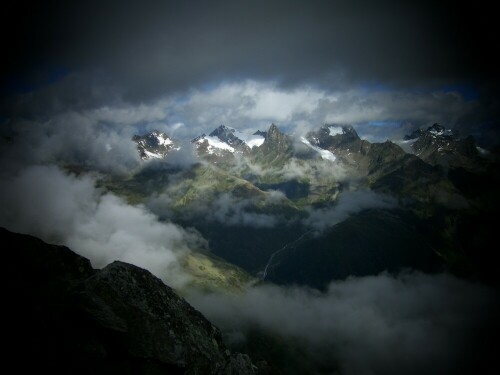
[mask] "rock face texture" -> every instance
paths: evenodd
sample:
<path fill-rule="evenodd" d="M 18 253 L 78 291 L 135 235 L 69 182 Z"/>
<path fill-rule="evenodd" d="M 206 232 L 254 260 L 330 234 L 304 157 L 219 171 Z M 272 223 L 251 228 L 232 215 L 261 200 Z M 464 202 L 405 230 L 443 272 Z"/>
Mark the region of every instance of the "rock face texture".
<path fill-rule="evenodd" d="M 272 124 L 266 134 L 264 143 L 260 147 L 253 150 L 253 161 L 269 167 L 270 166 L 281 167 L 293 154 L 293 143 L 291 137 L 281 132 L 275 124 Z"/>
<path fill-rule="evenodd" d="M 167 134 L 155 130 L 150 133 L 144 136 L 134 135 L 132 139 L 137 145 L 137 149 L 142 160 L 155 159 L 161 159 L 166 157 L 170 152 L 174 151 L 178 151 L 180 148 L 176 141 L 172 140 Z"/>
<path fill-rule="evenodd" d="M 93 270 L 89 261 L 65 247 L 49 245 L 33 237 L 15 234 L 0 228 L 0 237 L 6 246 L 4 258 L 9 266 L 7 271 L 3 273 L 5 293 L 8 303 L 5 320 L 7 334 L 3 336 L 8 349 L 6 357 L 19 372 L 35 369 L 40 372 L 59 374 L 256 374 L 256 368 L 245 354 L 231 354 L 222 341 L 220 331 L 163 282 L 144 269 L 121 262 L 115 262 L 100 270 Z"/>
<path fill-rule="evenodd" d="M 475 141 L 471 135 L 464 138 L 460 137 L 451 130 L 444 127 L 438 124 L 434 124 L 425 130 L 420 129 L 404 137 L 406 141 L 414 140 L 411 146 L 417 156 L 426 162 L 432 165 L 439 165 L 445 168 L 463 168 L 474 171 L 482 164 L 481 157 Z"/>

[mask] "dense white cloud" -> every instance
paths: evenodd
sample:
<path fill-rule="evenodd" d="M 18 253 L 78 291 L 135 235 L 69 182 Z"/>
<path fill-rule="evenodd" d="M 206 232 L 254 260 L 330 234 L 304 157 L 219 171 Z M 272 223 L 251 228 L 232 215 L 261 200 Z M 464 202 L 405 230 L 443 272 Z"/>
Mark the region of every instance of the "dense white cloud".
<path fill-rule="evenodd" d="M 147 269 L 174 287 L 182 286 L 188 278 L 181 270 L 179 261 L 191 249 L 206 245 L 203 240 L 197 233 L 188 231 L 171 223 L 160 223 L 155 216 L 140 206 L 130 206 L 121 199 L 109 193 L 105 194 L 95 188 L 95 181 L 89 176 L 77 177 L 65 174 L 55 166 L 34 166 L 22 170 L 18 175 L 3 180 L 0 186 L 0 200 L 2 208 L 0 215 L 0 225 L 10 230 L 33 235 L 41 238 L 48 242 L 66 245 L 78 253 L 89 258 L 97 268 L 119 259 Z"/>
<path fill-rule="evenodd" d="M 289 90 L 280 89 L 275 83 L 251 81 L 243 81 L 241 82 L 225 83 L 208 90 L 195 90 L 190 92 L 184 100 L 176 104 L 176 114 L 185 122 L 197 127 L 203 127 L 208 131 L 222 123 L 239 128 L 249 128 L 253 130 L 265 130 L 271 122 L 282 123 L 293 122 L 296 117 L 312 115 L 319 105 L 320 100 L 325 96 L 325 91 L 305 87 Z"/>
<path fill-rule="evenodd" d="M 253 104 L 252 108 L 248 109 L 245 114 L 251 119 L 281 122 L 291 121 L 294 117 L 302 115 L 310 115 L 318 108 L 319 102 L 325 95 L 324 91 L 314 90 L 308 87 L 287 91 L 278 89 L 272 86 L 261 84 L 256 87 L 251 89 L 253 92 Z"/>

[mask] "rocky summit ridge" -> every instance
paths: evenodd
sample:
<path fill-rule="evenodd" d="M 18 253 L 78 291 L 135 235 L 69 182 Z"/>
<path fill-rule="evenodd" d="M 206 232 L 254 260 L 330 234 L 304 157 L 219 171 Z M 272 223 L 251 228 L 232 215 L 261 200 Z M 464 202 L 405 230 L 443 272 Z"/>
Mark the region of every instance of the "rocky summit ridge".
<path fill-rule="evenodd" d="M 256 368 L 251 362 L 248 356 L 230 352 L 223 343 L 219 329 L 211 324 L 205 317 L 160 280 L 144 269 L 122 262 L 114 262 L 100 270 L 93 269 L 89 261 L 65 247 L 47 244 L 33 237 L 10 232 L 0 228 L 1 241 L 7 245 L 5 262 L 16 267 L 2 273 L 6 290 L 4 296 L 9 302 L 10 307 L 6 309 L 7 325 L 3 336 L 8 342 L 6 359 L 20 372 L 35 371 L 59 374 L 256 374 Z"/>
<path fill-rule="evenodd" d="M 144 187 L 151 187 L 168 198 L 161 202 L 175 219 L 198 230 L 209 240 L 212 251 L 225 260 L 237 265 L 254 276 L 268 268 L 266 280 L 287 283 L 299 283 L 321 288 L 333 279 L 345 277 L 336 273 L 329 254 L 339 253 L 340 246 L 328 236 L 340 229 L 352 233 L 343 240 L 346 255 L 341 262 L 351 275 L 376 274 L 388 268 L 393 259 L 395 268 L 402 266 L 421 270 L 436 269 L 443 263 L 457 273 L 494 280 L 498 280 L 491 268 L 493 253 L 487 246 L 479 247 L 473 238 L 490 244 L 495 232 L 488 224 L 498 205 L 496 190 L 499 185 L 498 164 L 493 158 L 485 157 L 477 147 L 472 137 L 462 137 L 438 124 L 414 132 L 400 142 L 371 142 L 360 137 L 352 126 L 327 124 L 300 137 L 286 134 L 273 123 L 267 131 L 259 134 L 263 140 L 261 145 L 252 147 L 250 152 L 238 153 L 236 143 L 228 144 L 237 131 L 227 127 L 220 127 L 210 134 L 235 152 L 205 154 L 198 151 L 199 163 L 194 163 L 165 186 L 166 173 L 151 173 L 147 179 L 134 176 L 128 181 L 139 201 L 148 202 Z M 307 235 L 295 250 L 283 252 L 273 258 L 274 265 L 267 267 L 271 255 L 296 233 L 307 233 L 316 213 L 331 212 L 353 194 L 374 194 L 375 202 L 389 196 L 395 203 L 389 216 L 378 210 L 371 216 L 362 212 L 358 215 L 351 215 L 342 226 L 325 216 L 325 228 L 317 247 Z M 374 232 L 368 246 L 360 247 L 349 239 L 367 235 L 365 227 L 373 227 L 380 224 L 381 231 Z M 375 245 L 382 231 L 398 233 L 397 238 Z M 374 251 L 373 262 L 357 262 L 357 259 L 366 259 L 367 254 L 356 256 L 356 250 Z M 298 276 L 309 261 L 312 266 L 308 277 Z M 404 249 L 388 257 L 388 248 Z M 325 250 L 312 256 L 310 246 Z M 317 264 L 325 264 L 323 277 L 317 268 Z M 467 233 L 467 241 L 460 240 L 462 233 Z M 417 244 L 414 252 L 407 243 Z M 368 263 L 374 268 L 367 272 Z M 297 265 L 297 272 L 289 272 Z"/>
<path fill-rule="evenodd" d="M 419 129 L 404 137 L 403 142 L 409 144 L 414 153 L 423 160 L 432 165 L 439 165 L 446 168 L 451 168 L 462 167 L 468 169 L 474 169 L 478 164 L 480 157 L 481 159 L 480 150 L 472 136 L 461 137 L 450 129 L 448 129 L 436 123 L 424 130 Z"/>
<path fill-rule="evenodd" d="M 143 136 L 138 135 L 134 135 L 132 139 L 137 145 L 137 149 L 142 160 L 155 159 L 162 159 L 172 151 L 178 151 L 181 147 L 165 133 L 161 132 L 157 130 L 155 130 Z"/>

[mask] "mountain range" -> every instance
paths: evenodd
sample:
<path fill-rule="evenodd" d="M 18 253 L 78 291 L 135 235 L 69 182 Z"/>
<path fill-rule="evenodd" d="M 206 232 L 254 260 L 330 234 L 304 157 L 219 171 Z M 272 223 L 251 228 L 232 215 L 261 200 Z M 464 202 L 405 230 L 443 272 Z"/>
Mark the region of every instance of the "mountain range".
<path fill-rule="evenodd" d="M 211 251 L 221 258 L 242 268 L 254 276 L 281 283 L 299 283 L 321 288 L 333 279 L 376 274 L 385 270 L 396 272 L 407 267 L 431 272 L 445 268 L 474 277 L 496 279 L 489 266 L 492 250 L 488 246 L 492 238 L 489 222 L 492 208 L 485 205 L 484 193 L 499 185 L 496 162 L 477 146 L 472 137 L 460 137 L 438 124 L 413 132 L 402 140 L 374 143 L 361 139 L 352 126 L 325 125 L 302 136 L 284 134 L 273 123 L 267 130 L 247 133 L 222 125 L 208 135 L 203 134 L 191 141 L 197 159 L 189 168 L 178 168 L 168 157 L 179 151 L 179 142 L 158 131 L 134 137 L 139 153 L 145 161 L 143 169 L 124 180 L 113 179 L 105 183 L 107 188 L 125 196 L 132 202 L 146 204 L 162 218 L 196 228 L 209 242 Z M 471 239 L 480 237 L 485 246 L 478 247 L 474 240 L 461 241 L 463 226 L 472 221 L 483 223 L 467 229 Z M 335 212 L 344 209 L 348 212 L 340 218 Z M 490 186 L 480 186 L 486 179 Z M 149 159 L 159 160 L 149 164 Z M 149 197 L 155 195 L 154 203 Z"/>
<path fill-rule="evenodd" d="M 141 166 L 116 175 L 75 165 L 64 165 L 73 184 L 88 185 L 93 197 L 90 212 L 105 203 L 111 203 L 96 212 L 112 222 L 124 220 L 130 225 L 102 229 L 90 226 L 100 237 L 116 237 L 114 244 L 126 250 L 136 245 L 135 262 L 152 242 L 154 255 L 176 258 L 171 268 L 155 268 L 155 274 L 119 260 L 96 270 L 88 260 L 61 246 L 51 245 L 34 238 L 0 229 L 1 241 L 8 246 L 6 264 L 17 264 L 3 273 L 9 303 L 7 339 L 11 344 L 7 355 L 23 370 L 33 365 L 53 373 L 206 373 L 221 374 L 342 373 L 344 339 L 307 341 L 296 335 L 296 319 L 284 324 L 291 332 L 273 329 L 281 324 L 267 324 L 278 304 L 293 301 L 292 308 L 278 318 L 286 323 L 288 312 L 300 321 L 313 305 L 315 312 L 309 320 L 335 320 L 340 328 L 351 315 L 340 310 L 334 314 L 335 306 L 350 306 L 353 300 L 373 295 L 371 290 L 348 289 L 359 283 L 378 284 L 385 299 L 376 298 L 372 304 L 353 305 L 368 310 L 394 298 L 395 306 L 406 299 L 408 277 L 417 280 L 413 303 L 424 293 L 426 302 L 407 311 L 394 324 L 392 309 L 388 308 L 387 324 L 406 326 L 409 319 L 420 321 L 420 310 L 426 311 L 423 328 L 442 311 L 454 311 L 454 291 L 482 283 L 465 283 L 462 278 L 498 286 L 499 279 L 496 267 L 496 218 L 500 202 L 497 196 L 500 180 L 497 156 L 478 147 L 472 137 L 459 135 L 436 124 L 395 141 L 373 142 L 361 138 L 353 126 L 327 124 L 305 134 L 285 134 L 273 123 L 265 130 L 246 132 L 222 125 L 187 142 L 158 131 L 133 136 Z M 490 366 L 481 358 L 494 358 L 495 325 L 477 348 L 475 342 L 491 324 L 487 318 L 467 341 L 457 353 L 472 354 L 459 362 L 467 373 Z M 436 295 L 432 286 L 424 292 L 426 280 L 443 284 L 445 306 L 450 299 L 450 309 L 434 310 Z M 462 328 L 462 321 L 451 314 L 438 325 Z M 82 212 L 78 226 L 85 234 L 88 218 L 100 225 L 100 221 Z M 130 241 L 127 231 L 137 224 L 140 241 Z M 89 257 L 108 251 L 92 241 Z M 220 330 L 180 297 L 184 296 L 208 316 Z M 172 281 L 181 280 L 174 291 L 157 278 Z M 473 288 L 462 297 L 468 310 Z M 364 331 L 359 337 L 358 349 L 366 346 Z M 431 325 L 425 336 L 433 341 L 435 327 Z M 358 334 L 358 319 L 348 325 Z M 323 312 L 321 301 L 334 298 Z M 328 336 L 335 336 L 342 331 L 326 331 Z M 44 240 L 60 241 L 55 235 Z M 444 270 L 460 277 L 452 278 Z M 71 243 L 78 250 L 78 240 Z M 142 221 L 133 221 L 138 214 Z"/>

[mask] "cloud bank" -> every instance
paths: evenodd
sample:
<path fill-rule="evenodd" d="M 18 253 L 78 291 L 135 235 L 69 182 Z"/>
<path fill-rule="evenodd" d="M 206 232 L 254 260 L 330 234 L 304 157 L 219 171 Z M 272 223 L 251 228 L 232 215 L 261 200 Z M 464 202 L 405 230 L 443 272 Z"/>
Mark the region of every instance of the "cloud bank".
<path fill-rule="evenodd" d="M 439 89 L 418 91 L 401 88 L 394 89 L 372 88 L 327 89 L 305 84 L 292 87 L 283 87 L 274 81 L 240 80 L 242 81 L 225 82 L 205 88 L 192 88 L 179 93 L 158 97 L 146 104 L 142 103 L 136 104 L 113 100 L 85 108 L 58 108 L 53 111 L 44 112 L 50 105 L 26 104 L 18 117 L 14 116 L 2 126 L 2 131 L 19 134 L 35 146 L 43 140 L 50 142 L 44 149 L 50 149 L 52 153 L 59 151 L 63 144 L 74 149 L 77 144 L 88 145 L 91 139 L 96 152 L 108 144 L 121 152 L 115 157 L 132 163 L 131 146 L 124 143 L 118 148 L 116 137 L 130 138 L 134 133 L 143 133 L 156 129 L 163 131 L 175 138 L 188 141 L 204 133 L 208 134 L 222 123 L 250 133 L 260 130 L 267 130 L 271 123 L 278 124 L 281 130 L 298 137 L 327 123 L 355 126 L 360 136 L 372 141 L 384 141 L 388 139 L 400 139 L 416 128 L 429 126 L 436 122 L 451 128 L 474 133 L 481 130 L 481 122 L 479 118 L 480 102 L 475 99 L 466 99 L 460 91 Z M 54 101 L 58 101 L 63 92 L 56 94 Z M 44 101 L 46 97 L 42 90 L 39 95 Z M 97 163 L 105 163 L 107 158 L 101 158 Z M 76 157 L 66 152 L 65 156 Z M 77 151 L 82 152 L 81 145 Z"/>
<path fill-rule="evenodd" d="M 140 160 L 135 144 L 130 140 L 136 129 L 123 123 L 119 125 L 108 122 L 103 122 L 99 115 L 91 112 L 65 112 L 45 120 L 13 120 L 1 128 L 3 139 L 2 145 L 0 149 L 4 170 L 14 171 L 25 166 L 42 163 L 62 163 L 66 165 L 77 165 L 113 173 L 127 173 L 140 165 Z"/>
<path fill-rule="evenodd" d="M 280 87 L 276 82 L 247 80 L 229 83 L 223 83 L 205 90 L 193 89 L 181 100 L 173 100 L 171 115 L 173 120 L 189 124 L 185 131 L 191 130 L 198 133 L 209 132 L 220 123 L 238 127 L 242 124 L 250 131 L 266 130 L 270 123 L 276 123 L 286 132 L 301 135 L 325 123 L 331 123 L 355 125 L 361 135 L 376 141 L 384 141 L 388 138 L 400 138 L 412 129 L 438 122 L 450 127 L 459 127 L 477 111 L 479 103 L 475 100 L 466 100 L 460 92 L 452 90 L 434 90 L 414 91 L 405 89 L 369 88 L 360 87 L 341 90 L 326 89 L 308 85 L 302 85 L 291 88 Z"/>
<path fill-rule="evenodd" d="M 238 225 L 256 227 L 273 227 L 278 224 L 280 218 L 276 216 L 256 212 L 252 212 L 252 206 L 255 206 L 257 202 L 254 200 L 237 198 L 228 193 L 223 193 L 212 203 L 207 211 L 208 216 L 225 225 Z M 271 200 L 279 199 L 278 193 L 273 193 Z"/>
<path fill-rule="evenodd" d="M 384 374 L 421 374 L 466 373 L 484 368 L 493 363 L 499 326 L 495 322 L 498 311 L 498 294 L 486 287 L 461 280 L 447 274 L 433 275 L 411 273 L 395 277 L 384 274 L 376 276 L 349 279 L 339 282 L 333 282 L 324 294 L 301 288 L 280 288 L 273 286 L 263 286 L 252 288 L 244 295 L 231 297 L 216 295 L 193 296 L 188 299 L 225 332 L 226 338 L 236 346 L 243 344 L 251 330 L 262 329 L 288 339 L 294 339 L 302 345 L 297 355 L 314 359 L 309 372 L 314 373 L 338 364 L 342 373 L 347 375 Z"/>
<path fill-rule="evenodd" d="M 0 185 L 0 200 L 2 208 L 0 215 L 0 225 L 12 231 L 33 235 L 50 243 L 63 244 L 91 260 L 93 265 L 100 268 L 115 260 L 121 260 L 147 269 L 174 287 L 180 287 L 189 279 L 181 270 L 180 260 L 193 249 L 205 247 L 206 243 L 197 232 L 189 231 L 169 222 L 160 223 L 155 216 L 140 206 L 130 206 L 121 199 L 109 193 L 104 194 L 95 188 L 95 181 L 89 176 L 77 177 L 63 173 L 60 169 L 54 166 L 33 166 L 23 170 L 17 175 L 4 180 Z"/>
<path fill-rule="evenodd" d="M 485 138 L 498 137 L 498 58 L 491 47 L 495 45 L 495 12 L 485 7 L 473 7 L 456 3 L 420 1 L 416 2 L 380 1 L 375 4 L 364 1 L 320 0 L 303 1 L 275 0 L 212 1 L 208 4 L 191 1 L 148 1 L 146 6 L 133 1 L 103 3 L 90 0 L 25 6 L 25 2 L 8 4 L 0 36 L 5 50 L 9 51 L 0 70 L 0 108 L 7 117 L 100 109 L 100 116 L 108 116 L 106 108 L 134 106 L 146 108 L 162 99 L 175 97 L 175 105 L 186 106 L 184 117 L 194 117 L 197 121 L 185 120 L 186 128 L 204 126 L 210 121 L 210 129 L 223 122 L 236 126 L 243 123 L 254 129 L 271 120 L 286 126 L 308 121 L 315 125 L 330 121 L 362 124 L 370 121 L 411 122 L 413 128 L 439 122 L 448 126 L 458 126 L 467 133 L 489 133 Z M 379 127 L 372 137 L 383 140 L 398 132 L 388 126 L 381 135 Z M 136 114 L 121 109 L 123 123 L 134 120 Z M 151 118 L 163 113 L 163 109 L 148 111 Z M 251 124 L 232 120 L 238 117 L 251 120 Z M 367 126 L 363 133 L 371 134 L 371 128 Z M 16 33 L 8 27 L 16 23 Z"/>

